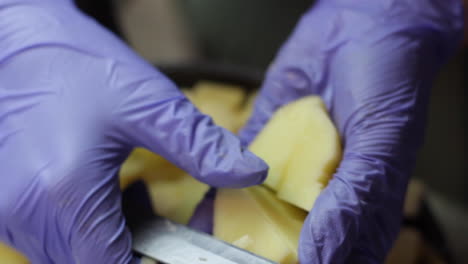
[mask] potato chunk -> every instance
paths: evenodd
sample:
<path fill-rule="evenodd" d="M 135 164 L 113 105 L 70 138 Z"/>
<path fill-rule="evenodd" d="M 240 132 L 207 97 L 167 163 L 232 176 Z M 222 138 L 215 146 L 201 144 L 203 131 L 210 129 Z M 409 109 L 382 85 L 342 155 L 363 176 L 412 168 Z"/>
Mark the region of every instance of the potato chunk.
<path fill-rule="evenodd" d="M 266 161 L 270 168 L 265 184 L 276 192 L 279 198 L 303 209 L 309 211 L 312 207 L 321 190 L 325 187 L 335 171 L 341 159 L 341 148 L 339 135 L 328 115 L 324 104 L 319 97 L 309 96 L 298 100 L 283 107 L 277 111 L 251 144 L 250 150 Z"/>

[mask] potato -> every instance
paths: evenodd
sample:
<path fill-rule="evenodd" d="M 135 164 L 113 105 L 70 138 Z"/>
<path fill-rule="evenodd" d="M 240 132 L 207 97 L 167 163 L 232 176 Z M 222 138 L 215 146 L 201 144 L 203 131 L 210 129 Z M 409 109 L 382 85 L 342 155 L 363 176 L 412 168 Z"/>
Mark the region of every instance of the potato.
<path fill-rule="evenodd" d="M 239 190 L 223 189 L 219 190 L 215 202 L 214 235 L 223 240 L 281 264 L 291 264 L 298 263 L 297 251 L 300 231 L 306 216 L 307 212 L 311 210 L 317 197 L 331 178 L 341 158 L 341 147 L 338 133 L 328 116 L 326 109 L 320 98 L 311 96 L 298 100 L 283 107 L 276 112 L 250 145 L 250 150 L 265 160 L 270 168 L 267 178 L 264 185 L 268 187 L 258 186 Z"/>
<path fill-rule="evenodd" d="M 223 189 L 219 190 L 215 201 L 214 232 L 214 236 L 225 241 L 269 259 L 282 264 L 293 264 L 297 263 L 297 252 L 300 230 L 307 214 L 302 210 L 280 200 L 275 196 L 273 192 L 262 186 L 255 186 L 250 188 L 240 189 Z"/>
<path fill-rule="evenodd" d="M 237 86 L 218 83 L 217 82 L 201 81 L 194 86 L 192 90 L 183 91 L 188 98 L 201 112 L 211 116 L 215 124 L 225 128 L 230 131 L 235 133 L 240 129 L 243 124 L 238 122 L 242 112 L 245 109 L 242 104 L 245 98 L 245 92 L 241 87 Z"/>
<path fill-rule="evenodd" d="M 27 264 L 31 263 L 27 260 L 27 258 L 17 251 L 3 243 L 0 243 L 0 263 L 5 264 Z"/>
<path fill-rule="evenodd" d="M 277 192 L 279 198 L 303 209 L 309 211 L 312 207 L 321 190 L 325 187 L 335 171 L 341 159 L 341 148 L 339 135 L 328 115 L 324 104 L 320 98 L 315 96 L 310 96 L 298 100 L 283 107 L 278 110 L 257 136 L 249 147 L 251 151 L 266 161 L 270 168 L 265 185 Z"/>
<path fill-rule="evenodd" d="M 130 182 L 139 179 L 144 180 L 148 188 L 151 198 L 153 207 L 156 213 L 178 223 L 184 224 L 188 223 L 197 205 L 202 199 L 209 187 L 205 184 L 198 181 L 160 156 L 141 148 L 137 148 L 132 153 L 120 170 L 121 186 L 124 187 Z"/>

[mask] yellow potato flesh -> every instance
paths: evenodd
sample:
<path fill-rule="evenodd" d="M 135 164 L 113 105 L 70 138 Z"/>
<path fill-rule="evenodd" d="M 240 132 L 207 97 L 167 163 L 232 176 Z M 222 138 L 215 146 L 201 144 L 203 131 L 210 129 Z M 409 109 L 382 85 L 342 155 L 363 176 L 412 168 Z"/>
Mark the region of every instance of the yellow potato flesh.
<path fill-rule="evenodd" d="M 341 158 L 341 148 L 338 134 L 327 114 L 326 108 L 320 98 L 310 96 L 289 104 L 278 110 L 250 145 L 250 150 L 265 160 L 270 168 L 268 176 L 264 184 L 271 190 L 259 186 L 238 190 L 225 189 L 218 192 L 215 203 L 214 235 L 221 239 L 279 263 L 283 264 L 298 263 L 297 248 L 301 228 L 307 212 L 311 210 L 316 198 L 332 176 Z"/>
<path fill-rule="evenodd" d="M 338 132 L 329 118 L 325 106 L 319 97 L 309 96 L 298 100 L 283 107 L 277 111 L 254 140 L 250 146 L 251 151 L 266 161 L 270 168 L 268 176 L 264 184 L 276 191 L 279 198 L 303 209 L 309 211 L 312 207 L 321 190 L 325 187 L 332 176 L 341 158 L 341 146 Z"/>
<path fill-rule="evenodd" d="M 12 248 L 2 243 L 0 243 L 0 263 L 3 264 L 27 264 L 31 263 L 27 260 L 28 259 Z"/>
<path fill-rule="evenodd" d="M 245 97 L 245 92 L 241 87 L 233 85 L 228 85 L 215 82 L 203 81 L 196 84 L 193 89 L 184 91 L 185 94 L 190 101 L 203 113 L 212 117 L 215 124 L 225 128 L 230 131 L 235 133 L 241 128 L 242 124 L 238 122 L 239 118 L 244 110 L 242 104 Z"/>
<path fill-rule="evenodd" d="M 140 179 L 144 180 L 149 191 L 151 198 L 154 211 L 158 214 L 178 223 L 184 224 L 188 223 L 197 205 L 202 199 L 204 195 L 209 188 L 209 186 L 198 181 L 160 156 L 144 149 L 139 148 L 134 150 L 122 167 L 120 172 L 121 182 L 121 186 L 125 187 L 127 183 L 136 179 Z"/>
<path fill-rule="evenodd" d="M 284 202 L 275 197 L 273 193 L 265 187 L 258 186 L 241 189 L 219 189 L 215 202 L 214 231 L 214 235 L 218 238 L 264 257 L 282 264 L 292 264 L 297 263 L 297 251 L 300 231 L 304 220 L 306 216 L 306 212 Z"/>
<path fill-rule="evenodd" d="M 177 179 L 173 179 L 164 181 L 155 181 L 147 182 L 153 202 L 154 209 L 156 213 L 178 223 L 184 224 L 188 224 L 188 223 L 196 208 L 196 207 L 203 198 L 204 194 L 208 191 L 209 186 L 198 181 L 188 174 L 185 173 L 178 176 Z"/>

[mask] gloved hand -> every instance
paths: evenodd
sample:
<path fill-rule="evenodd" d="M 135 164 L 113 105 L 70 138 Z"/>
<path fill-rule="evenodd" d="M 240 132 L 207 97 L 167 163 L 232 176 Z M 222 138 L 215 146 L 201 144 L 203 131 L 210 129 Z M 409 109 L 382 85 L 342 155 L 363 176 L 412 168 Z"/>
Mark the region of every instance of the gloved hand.
<path fill-rule="evenodd" d="M 32 262 L 40 264 L 59 263 L 133 263 L 131 252 L 131 238 L 121 211 L 121 196 L 117 174 L 120 166 L 134 146 L 145 147 L 163 156 L 201 181 L 217 187 L 244 187 L 260 183 L 266 178 L 267 166 L 263 161 L 241 147 L 240 141 L 231 133 L 214 125 L 210 118 L 200 113 L 178 90 L 174 84 L 135 54 L 119 40 L 96 23 L 78 11 L 71 0 L 0 0 L 0 221 L 0 240 L 25 253 Z"/>
<path fill-rule="evenodd" d="M 432 82 L 441 65 L 452 53 L 461 38 L 463 20 L 461 2 L 457 0 L 365 0 L 361 1 L 341 0 L 321 0 L 303 16 L 292 35 L 282 48 L 269 69 L 252 116 L 241 135 L 244 142 L 249 143 L 261 129 L 278 107 L 304 96 L 312 94 L 320 95 L 324 100 L 341 135 L 344 143 L 344 154 L 343 159 L 334 177 L 318 198 L 303 227 L 300 239 L 299 256 L 301 264 L 318 263 L 382 263 L 399 231 L 404 197 L 407 184 L 418 150 L 422 143 L 429 93 Z"/>

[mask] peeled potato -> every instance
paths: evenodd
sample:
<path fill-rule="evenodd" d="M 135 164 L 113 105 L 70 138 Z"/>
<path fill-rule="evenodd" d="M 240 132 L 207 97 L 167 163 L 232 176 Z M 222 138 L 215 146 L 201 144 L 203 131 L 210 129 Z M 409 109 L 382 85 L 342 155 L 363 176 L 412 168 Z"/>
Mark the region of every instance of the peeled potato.
<path fill-rule="evenodd" d="M 302 210 L 282 201 L 275 197 L 274 193 L 262 186 L 256 186 L 243 189 L 222 189 L 218 191 L 215 203 L 214 226 L 214 235 L 218 238 L 269 259 L 282 264 L 293 264 L 297 263 L 297 252 L 300 230 L 307 214 Z"/>
<path fill-rule="evenodd" d="M 28 264 L 30 263 L 27 258 L 17 251 L 10 247 L 2 243 L 0 243 L 0 263 L 3 264 Z"/>
<path fill-rule="evenodd" d="M 188 223 L 196 208 L 196 207 L 203 198 L 205 193 L 209 190 L 209 186 L 198 181 L 185 172 L 184 174 L 178 175 L 176 179 L 158 180 L 147 182 L 153 202 L 155 212 L 175 222 L 182 224 L 188 224 Z"/>
<path fill-rule="evenodd" d="M 251 144 L 250 150 L 265 160 L 270 168 L 265 184 L 269 189 L 259 186 L 238 190 L 225 189 L 219 190 L 215 202 L 214 233 L 216 237 L 281 264 L 293 264 L 298 263 L 297 251 L 300 231 L 308 210 L 312 208 L 316 198 L 332 176 L 341 158 L 341 148 L 338 133 L 329 118 L 323 102 L 317 97 L 306 97 L 285 106 L 277 111 Z"/>
<path fill-rule="evenodd" d="M 245 96 L 244 90 L 239 86 L 223 84 L 215 82 L 203 81 L 196 84 L 193 89 L 184 91 L 185 94 L 190 101 L 197 106 L 200 111 L 212 117 L 215 124 L 225 128 L 232 132 L 236 132 L 243 126 L 237 121 L 240 114 L 244 108 L 242 104 L 244 100 Z"/>
<path fill-rule="evenodd" d="M 202 199 L 209 187 L 205 184 L 198 181 L 160 156 L 141 148 L 137 148 L 132 153 L 120 170 L 121 186 L 125 187 L 128 183 L 138 179 L 144 180 L 148 188 L 151 198 L 153 207 L 156 213 L 178 223 L 187 224 L 197 205 Z"/>
<path fill-rule="evenodd" d="M 298 100 L 283 107 L 276 112 L 250 145 L 250 150 L 266 161 L 270 168 L 268 176 L 264 184 L 275 191 L 279 198 L 303 209 L 309 211 L 312 207 L 321 190 L 325 187 L 332 176 L 341 159 L 341 148 L 339 135 L 328 115 L 324 104 L 319 97 L 310 96 Z"/>
<path fill-rule="evenodd" d="M 240 109 L 245 98 L 245 94 L 244 89 L 240 86 L 222 83 L 210 81 L 200 81 L 194 86 L 192 90 L 196 93 L 197 99 L 202 100 L 199 104 L 202 108 L 205 104 L 212 103 L 222 103 L 224 106 L 224 108 L 229 108 L 238 110 Z"/>

